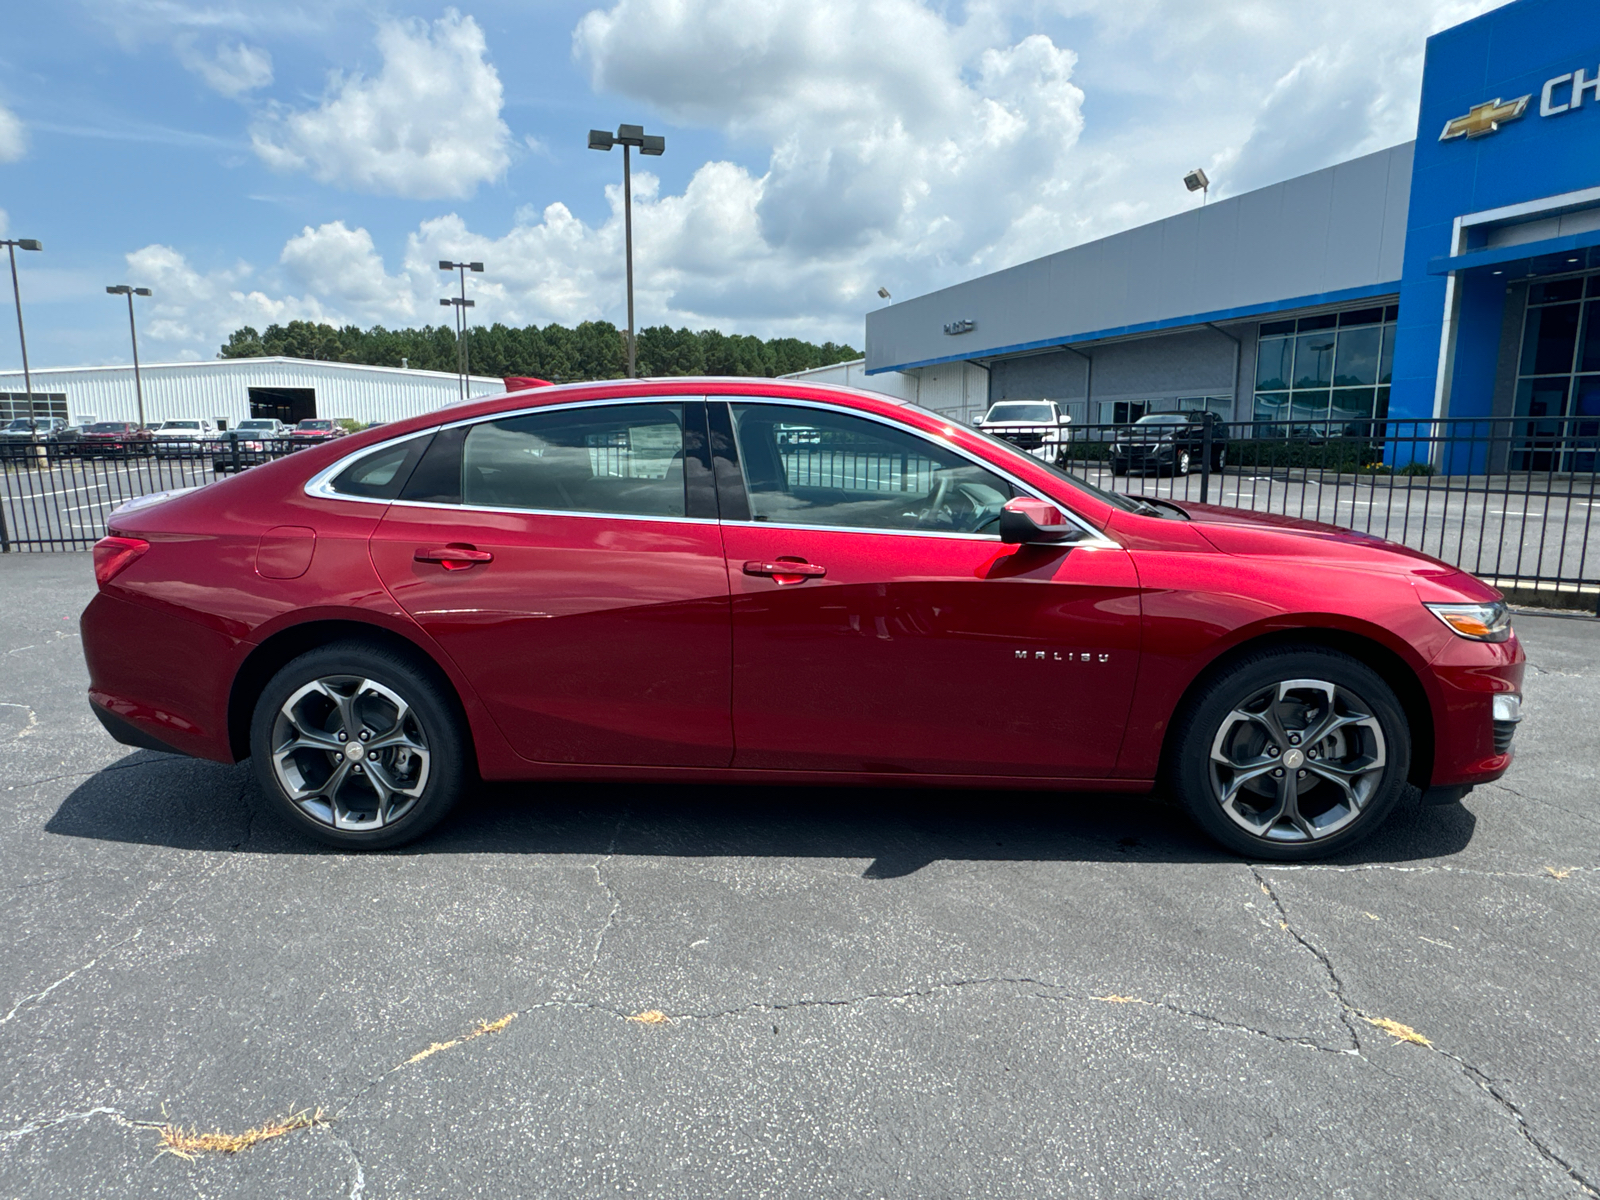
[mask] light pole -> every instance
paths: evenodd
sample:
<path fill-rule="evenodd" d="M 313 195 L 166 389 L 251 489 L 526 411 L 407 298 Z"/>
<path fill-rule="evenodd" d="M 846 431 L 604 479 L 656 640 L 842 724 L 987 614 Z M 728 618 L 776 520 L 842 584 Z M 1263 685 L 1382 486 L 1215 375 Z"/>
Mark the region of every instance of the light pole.
<path fill-rule="evenodd" d="M 469 373 L 469 353 L 467 345 L 467 315 L 464 310 L 475 306 L 475 302 L 467 299 L 465 291 L 465 274 L 469 271 L 482 274 L 485 265 L 481 262 L 454 262 L 447 260 L 439 260 L 440 271 L 459 271 L 461 297 L 441 299 L 440 305 L 454 307 L 457 319 L 459 388 L 461 399 L 467 399 L 467 377 Z"/>
<path fill-rule="evenodd" d="M 29 419 L 34 417 L 34 407 L 29 362 L 27 352 L 16 265 L 15 252 L 17 248 L 29 251 L 42 251 L 42 243 L 34 239 L 5 239 L 0 242 L 8 248 L 19 332 Z"/>
<path fill-rule="evenodd" d="M 608 152 L 618 143 L 624 148 L 624 189 L 627 313 L 627 373 L 629 378 L 636 377 L 632 232 L 631 213 L 631 174 L 630 147 L 637 147 L 643 155 L 659 156 L 665 152 L 665 137 L 644 134 L 643 126 L 621 124 L 614 135 L 607 131 L 590 129 L 587 143 L 590 149 Z"/>
<path fill-rule="evenodd" d="M 134 314 L 133 300 L 134 296 L 150 297 L 152 293 L 150 288 L 121 285 L 107 286 L 106 291 L 110 294 L 127 296 L 133 355 L 138 413 L 138 423 L 141 428 L 145 426 L 145 412 L 142 395 L 142 386 L 137 348 L 137 338 Z"/>

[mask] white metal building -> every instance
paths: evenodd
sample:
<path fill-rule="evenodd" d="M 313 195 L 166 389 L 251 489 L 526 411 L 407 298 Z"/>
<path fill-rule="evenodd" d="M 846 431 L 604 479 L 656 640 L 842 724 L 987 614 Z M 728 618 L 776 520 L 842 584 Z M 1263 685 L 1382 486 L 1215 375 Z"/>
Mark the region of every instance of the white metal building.
<path fill-rule="evenodd" d="M 817 383 L 837 384 L 889 395 L 922 406 L 960 423 L 968 423 L 985 412 L 988 406 L 988 370 L 978 362 L 958 361 L 900 371 L 885 371 L 868 376 L 865 358 L 789 374 L 783 377 Z"/>
<path fill-rule="evenodd" d="M 278 417 L 288 423 L 309 417 L 348 418 L 364 423 L 396 420 L 432 411 L 462 398 L 457 374 L 280 357 L 262 357 L 143 365 L 140 370 L 146 424 L 185 417 L 225 421 L 230 428 L 247 417 Z M 35 415 L 81 420 L 139 420 L 132 366 L 35 369 L 31 372 Z M 21 370 L 0 372 L 0 418 L 27 415 L 27 397 Z M 471 398 L 505 391 L 504 381 L 495 377 L 471 376 L 468 383 Z"/>

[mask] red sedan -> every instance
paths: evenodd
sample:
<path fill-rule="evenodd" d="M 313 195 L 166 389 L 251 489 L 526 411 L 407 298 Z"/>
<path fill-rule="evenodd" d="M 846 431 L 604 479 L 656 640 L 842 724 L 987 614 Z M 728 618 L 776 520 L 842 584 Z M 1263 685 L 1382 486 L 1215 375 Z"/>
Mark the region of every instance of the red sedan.
<path fill-rule="evenodd" d="M 1525 661 L 1498 592 L 1453 567 L 1362 533 L 1218 507 L 1143 501 L 1100 491 L 1008 445 L 883 396 L 778 381 L 667 379 L 545 388 L 473 403 L 355 435 L 173 497 L 149 497 L 118 510 L 94 556 L 100 590 L 81 620 L 94 711 L 118 741 L 229 762 L 251 757 L 262 789 L 304 831 L 342 847 L 386 847 L 417 836 L 440 820 L 470 780 L 623 779 L 1039 788 L 1113 793 L 1168 788 L 1216 840 L 1255 858 L 1302 859 L 1346 850 L 1375 830 L 1410 787 L 1447 802 L 1508 769 Z"/>

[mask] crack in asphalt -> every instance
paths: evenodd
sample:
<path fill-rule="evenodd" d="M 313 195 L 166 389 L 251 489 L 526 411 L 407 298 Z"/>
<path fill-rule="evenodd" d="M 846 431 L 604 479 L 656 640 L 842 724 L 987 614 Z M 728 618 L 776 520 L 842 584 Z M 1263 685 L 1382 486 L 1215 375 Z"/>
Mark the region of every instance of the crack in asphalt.
<path fill-rule="evenodd" d="M 344 1152 L 351 1162 L 354 1172 L 347 1200 L 360 1200 L 366 1185 L 365 1171 L 359 1157 L 346 1139 L 327 1124 L 315 1127 L 319 1133 L 332 1139 Z"/>
<path fill-rule="evenodd" d="M 141 936 L 143 930 L 139 929 L 122 941 L 108 948 L 85 963 L 51 983 L 40 991 L 18 999 L 4 1016 L 0 1018 L 0 1027 L 8 1024 L 22 1012 L 25 1007 L 30 1008 L 43 1001 L 58 988 L 64 985 L 81 973 L 93 967 L 102 959 Z"/>
<path fill-rule="evenodd" d="M 1329 993 L 1340 1007 L 1340 1018 L 1350 1037 L 1352 1053 L 1359 1055 L 1361 1047 L 1360 1039 L 1353 1020 L 1356 1010 L 1346 997 L 1344 984 L 1337 972 L 1329 955 L 1296 929 L 1283 902 L 1274 889 L 1269 885 L 1256 866 L 1250 865 L 1248 869 L 1262 891 L 1271 900 L 1279 915 L 1282 928 L 1323 966 L 1330 984 Z"/>
<path fill-rule="evenodd" d="M 0 1132 L 0 1142 L 15 1142 L 63 1124 L 75 1121 L 85 1124 L 96 1116 L 106 1116 L 119 1126 L 132 1129 L 155 1129 L 160 1127 L 159 1123 L 152 1121 L 140 1121 L 128 1118 L 118 1110 L 105 1106 L 98 1106 L 85 1110 L 65 1113 L 54 1117 L 35 1120 L 14 1129 Z"/>
<path fill-rule="evenodd" d="M 605 891 L 612 903 L 611 908 L 595 939 L 588 965 L 580 978 L 588 978 L 596 969 L 606 936 L 614 926 L 621 909 L 621 900 L 617 892 L 603 877 L 601 868 L 614 857 L 617 843 L 627 815 L 625 810 L 619 817 L 606 851 L 591 866 L 597 885 Z"/>
<path fill-rule="evenodd" d="M 1600 1190 L 1570 1163 L 1555 1153 L 1551 1147 L 1532 1130 L 1519 1107 L 1501 1092 L 1486 1072 L 1454 1053 L 1428 1042 L 1424 1048 L 1452 1062 L 1485 1093 L 1512 1119 L 1519 1134 L 1547 1162 L 1558 1167 L 1590 1196 L 1600 1197 Z M 1262 868 L 1252 865 L 1249 869 L 1262 889 L 1272 900 L 1281 915 L 1283 928 L 1322 963 L 1334 985 L 1331 993 L 1342 1008 L 1341 1016 L 1357 1048 L 1352 1053 L 1360 1057 L 1360 1042 L 1353 1016 L 1374 1024 L 1374 1017 L 1350 1002 L 1328 955 L 1295 928 L 1281 899 L 1260 874 Z"/>

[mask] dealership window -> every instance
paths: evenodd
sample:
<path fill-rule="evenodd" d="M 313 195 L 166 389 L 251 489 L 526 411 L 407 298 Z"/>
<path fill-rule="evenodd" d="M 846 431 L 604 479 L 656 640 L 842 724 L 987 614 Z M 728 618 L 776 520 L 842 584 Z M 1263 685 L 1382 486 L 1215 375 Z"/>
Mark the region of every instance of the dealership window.
<path fill-rule="evenodd" d="M 1102 424 L 1124 424 L 1133 422 L 1150 413 L 1171 412 L 1211 411 L 1225 420 L 1232 418 L 1233 400 L 1231 396 L 1204 396 L 1166 397 L 1137 400 L 1099 401 L 1099 419 Z"/>
<path fill-rule="evenodd" d="M 1520 470 L 1595 470 L 1597 457 L 1591 440 L 1600 432 L 1600 274 L 1543 281 L 1530 285 L 1519 363 L 1514 415 L 1531 419 L 1518 425 L 1511 467 Z M 1586 443 L 1577 451 L 1564 439 L 1571 434 Z"/>
<path fill-rule="evenodd" d="M 36 392 L 32 393 L 32 412 L 29 411 L 29 395 L 25 392 L 0 393 L 0 419 L 8 423 L 13 419 L 31 416 L 44 419 L 53 418 L 68 419 L 68 414 L 66 394 Z"/>
<path fill-rule="evenodd" d="M 1294 422 L 1287 431 L 1280 427 L 1272 432 L 1341 432 L 1387 413 L 1397 305 L 1388 305 L 1265 323 L 1261 326 L 1256 369 L 1254 416 L 1257 422 Z"/>

